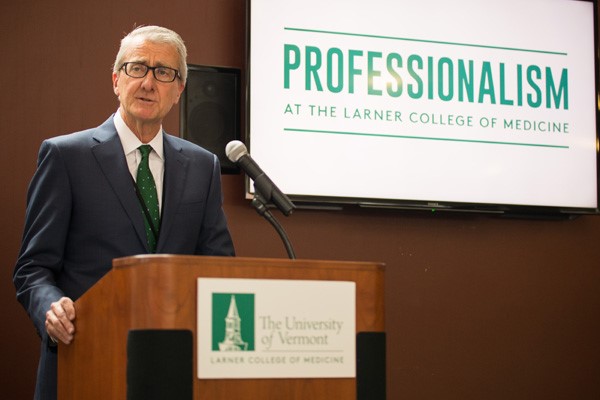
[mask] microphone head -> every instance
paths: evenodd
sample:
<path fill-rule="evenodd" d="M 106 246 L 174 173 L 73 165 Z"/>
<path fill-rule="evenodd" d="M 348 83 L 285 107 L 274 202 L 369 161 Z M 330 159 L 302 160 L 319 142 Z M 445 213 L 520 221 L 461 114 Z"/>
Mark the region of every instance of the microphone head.
<path fill-rule="evenodd" d="M 248 154 L 247 148 L 242 142 L 237 140 L 234 140 L 229 142 L 226 146 L 225 153 L 229 160 L 235 163 L 243 156 Z"/>

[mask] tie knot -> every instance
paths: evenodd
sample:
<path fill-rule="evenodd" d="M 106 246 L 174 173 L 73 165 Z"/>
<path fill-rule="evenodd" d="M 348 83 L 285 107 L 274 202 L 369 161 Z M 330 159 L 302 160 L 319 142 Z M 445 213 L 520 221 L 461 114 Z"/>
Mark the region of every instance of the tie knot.
<path fill-rule="evenodd" d="M 152 150 L 152 147 L 149 145 L 142 145 L 138 147 L 142 155 L 142 158 L 146 158 Z"/>

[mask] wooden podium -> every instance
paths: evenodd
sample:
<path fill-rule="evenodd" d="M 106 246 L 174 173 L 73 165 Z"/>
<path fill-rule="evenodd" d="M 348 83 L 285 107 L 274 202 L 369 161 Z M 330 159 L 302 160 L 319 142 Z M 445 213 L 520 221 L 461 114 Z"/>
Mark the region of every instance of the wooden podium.
<path fill-rule="evenodd" d="M 183 329 L 191 331 L 195 339 L 197 328 L 197 277 L 228 278 L 339 281 L 356 282 L 356 332 L 384 332 L 384 269 L 382 264 L 371 263 L 227 257 L 156 255 L 145 255 L 116 259 L 113 263 L 113 269 L 76 302 L 76 333 L 74 341 L 69 345 L 60 345 L 58 352 L 58 400 L 98 399 L 125 400 L 127 395 L 127 338 L 129 330 L 144 329 Z M 193 399 L 225 399 L 357 399 L 357 379 L 362 379 L 357 371 L 357 378 L 315 379 L 197 379 L 196 344 L 194 340 Z M 357 350 L 357 362 L 360 362 L 361 351 Z"/>

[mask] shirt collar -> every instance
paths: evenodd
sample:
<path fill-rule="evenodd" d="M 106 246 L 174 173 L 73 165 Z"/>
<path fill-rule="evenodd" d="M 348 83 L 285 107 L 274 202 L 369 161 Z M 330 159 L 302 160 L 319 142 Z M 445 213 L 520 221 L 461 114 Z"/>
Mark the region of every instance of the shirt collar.
<path fill-rule="evenodd" d="M 127 155 L 136 150 L 143 144 L 139 139 L 126 124 L 122 118 L 119 110 L 118 109 L 113 118 L 116 129 L 122 144 L 125 155 Z M 152 140 L 148 143 L 160 158 L 164 160 L 163 153 L 163 135 L 162 124 L 159 131 Z"/>

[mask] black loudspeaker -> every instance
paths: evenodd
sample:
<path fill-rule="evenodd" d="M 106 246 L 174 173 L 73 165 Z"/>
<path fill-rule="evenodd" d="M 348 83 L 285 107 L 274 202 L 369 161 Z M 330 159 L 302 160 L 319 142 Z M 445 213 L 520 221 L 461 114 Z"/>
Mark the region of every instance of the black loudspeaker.
<path fill-rule="evenodd" d="M 127 400 L 193 400 L 193 345 L 192 332 L 188 330 L 132 330 L 128 332 L 127 345 Z"/>
<path fill-rule="evenodd" d="M 357 400 L 386 400 L 386 337 L 385 332 L 358 332 L 356 339 L 356 347 L 357 365 L 356 372 L 357 394 Z"/>
<path fill-rule="evenodd" d="M 240 69 L 223 67 L 200 66 L 188 64 L 188 75 L 186 87 L 182 95 L 180 110 L 180 133 L 181 137 L 202 147 L 217 155 L 220 161 L 222 173 L 231 174 L 239 173 L 239 168 L 225 156 L 225 147 L 230 140 L 240 140 L 240 125 L 241 115 L 240 111 L 241 75 Z"/>

